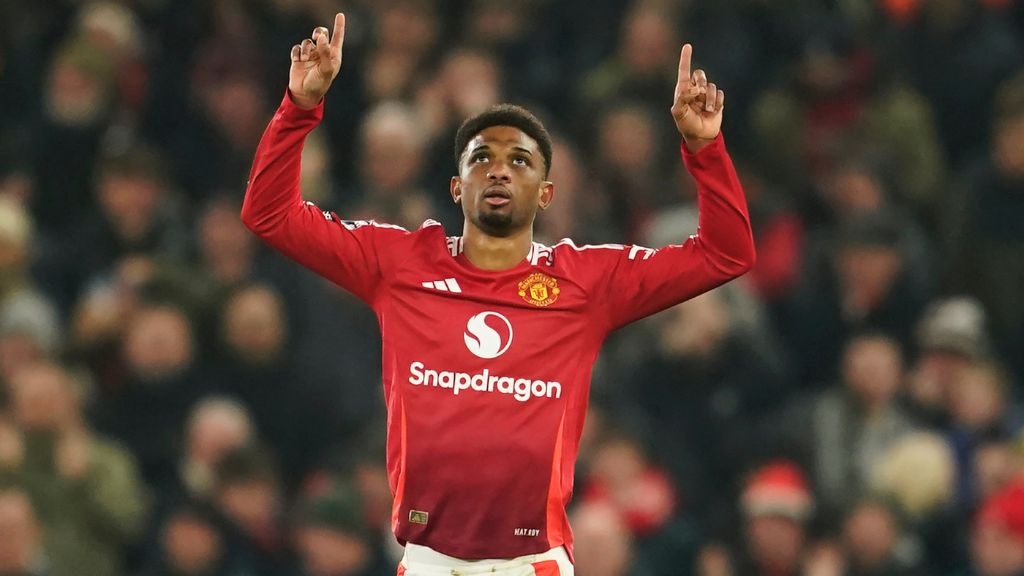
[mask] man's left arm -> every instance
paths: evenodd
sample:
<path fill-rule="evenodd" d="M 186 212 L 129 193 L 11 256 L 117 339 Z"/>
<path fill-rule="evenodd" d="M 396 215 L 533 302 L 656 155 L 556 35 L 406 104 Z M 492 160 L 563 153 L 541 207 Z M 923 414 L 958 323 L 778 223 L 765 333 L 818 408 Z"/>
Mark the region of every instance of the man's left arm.
<path fill-rule="evenodd" d="M 721 126 L 725 95 L 714 83 L 709 83 L 703 70 L 690 71 L 692 49 L 688 43 L 682 49 L 677 83 L 671 112 L 677 128 L 682 136 L 681 154 L 687 168 L 696 181 L 698 193 L 698 230 L 682 244 L 667 246 L 656 250 L 635 246 L 625 246 L 605 279 L 604 308 L 609 311 L 611 328 L 617 327 L 667 308 L 718 286 L 747 272 L 754 264 L 755 252 L 750 220 L 743 191 L 721 134 Z"/>
<path fill-rule="evenodd" d="M 625 246 L 617 256 L 612 268 L 604 283 L 604 299 L 611 327 L 615 328 L 670 307 L 714 288 L 747 272 L 755 262 L 755 250 L 745 198 L 721 135 L 695 153 L 683 145 L 682 154 L 687 167 L 697 182 L 698 196 L 698 230 L 684 242 L 655 249 L 638 246 Z"/>

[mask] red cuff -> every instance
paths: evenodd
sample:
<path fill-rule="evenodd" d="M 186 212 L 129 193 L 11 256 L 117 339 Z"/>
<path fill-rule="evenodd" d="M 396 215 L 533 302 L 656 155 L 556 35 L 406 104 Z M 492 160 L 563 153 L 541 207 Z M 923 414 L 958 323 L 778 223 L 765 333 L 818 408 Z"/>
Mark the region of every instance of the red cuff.
<path fill-rule="evenodd" d="M 293 101 L 290 90 L 286 89 L 282 101 L 278 109 L 278 114 L 289 118 L 298 120 L 305 119 L 313 119 L 318 121 L 323 117 L 324 100 L 322 99 L 314 108 L 308 109 L 301 108 Z"/>
<path fill-rule="evenodd" d="M 701 165 L 709 158 L 725 153 L 725 145 L 723 133 L 719 131 L 715 138 L 695 153 L 690 150 L 687 146 L 685 140 L 681 140 L 680 147 L 681 152 L 684 162 L 688 165 Z"/>

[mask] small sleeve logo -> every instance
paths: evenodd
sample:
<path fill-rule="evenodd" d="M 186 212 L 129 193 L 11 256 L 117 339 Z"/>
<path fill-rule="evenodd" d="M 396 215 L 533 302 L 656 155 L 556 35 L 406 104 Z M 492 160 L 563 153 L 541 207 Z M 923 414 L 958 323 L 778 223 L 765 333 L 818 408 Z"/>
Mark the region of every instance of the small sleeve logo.
<path fill-rule="evenodd" d="M 422 511 L 410 510 L 409 515 L 409 523 L 415 524 L 426 525 L 428 522 L 428 512 Z"/>

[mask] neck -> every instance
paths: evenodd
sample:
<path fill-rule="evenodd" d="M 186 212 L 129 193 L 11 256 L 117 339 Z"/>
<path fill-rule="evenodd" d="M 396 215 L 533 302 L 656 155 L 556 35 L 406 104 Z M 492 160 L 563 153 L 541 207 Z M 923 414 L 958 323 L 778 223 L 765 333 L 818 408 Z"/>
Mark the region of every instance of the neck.
<path fill-rule="evenodd" d="M 533 237 L 532 227 L 526 227 L 506 237 L 498 237 L 489 235 L 467 221 L 464 226 L 463 251 L 466 257 L 474 266 L 486 270 L 504 270 L 512 268 L 519 264 L 528 254 L 532 245 Z"/>

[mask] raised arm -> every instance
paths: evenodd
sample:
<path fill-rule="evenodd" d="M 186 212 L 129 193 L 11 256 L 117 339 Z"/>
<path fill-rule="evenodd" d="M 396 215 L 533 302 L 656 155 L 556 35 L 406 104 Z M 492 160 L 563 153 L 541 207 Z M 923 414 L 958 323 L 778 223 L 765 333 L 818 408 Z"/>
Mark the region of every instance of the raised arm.
<path fill-rule="evenodd" d="M 690 73 L 692 46 L 685 44 L 680 55 L 679 72 L 671 113 L 682 139 L 681 154 L 688 170 L 696 180 L 698 192 L 698 229 L 684 242 L 655 250 L 641 247 L 626 247 L 613 256 L 612 269 L 603 285 L 601 304 L 607 312 L 611 326 L 616 327 L 662 310 L 711 289 L 743 274 L 753 266 L 755 258 L 754 244 L 745 198 L 733 165 L 725 147 L 721 132 L 725 95 L 714 83 L 709 83 L 703 69 Z M 689 231 L 680 231 L 681 237 Z"/>
<path fill-rule="evenodd" d="M 377 225 L 371 222 L 354 223 L 341 221 L 337 216 L 302 200 L 300 188 L 301 154 L 306 137 L 319 123 L 323 114 L 323 98 L 340 69 L 345 25 L 344 15 L 339 13 L 335 19 L 333 36 L 323 27 L 316 28 L 311 36 L 292 48 L 288 91 L 265 131 L 256 152 L 240 216 L 246 226 L 260 238 L 292 259 L 340 285 L 369 303 L 382 275 L 381 248 L 406 232 L 397 227 Z"/>

